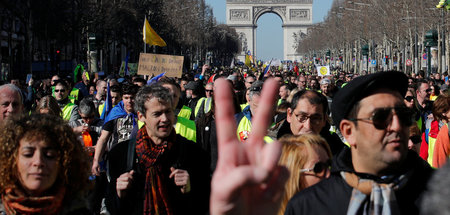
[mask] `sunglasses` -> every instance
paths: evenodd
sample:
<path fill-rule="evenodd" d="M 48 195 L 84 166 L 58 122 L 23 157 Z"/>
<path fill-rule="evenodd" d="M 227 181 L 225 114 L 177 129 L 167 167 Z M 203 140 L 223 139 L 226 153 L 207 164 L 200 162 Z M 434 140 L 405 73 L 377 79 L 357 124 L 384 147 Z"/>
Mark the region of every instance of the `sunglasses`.
<path fill-rule="evenodd" d="M 372 121 L 373 124 L 376 129 L 383 130 L 387 128 L 388 126 L 392 121 L 393 115 L 393 111 L 391 110 L 394 110 L 400 121 L 404 126 L 410 126 L 413 124 L 414 120 L 414 112 L 410 109 L 406 107 L 390 107 L 386 108 L 378 108 L 374 110 L 372 116 L 368 118 L 358 118 L 350 119 L 348 120 L 355 121 Z"/>
<path fill-rule="evenodd" d="M 320 176 L 324 176 L 326 172 L 330 169 L 331 164 L 331 160 L 327 160 L 326 162 L 319 162 L 315 163 L 313 168 L 308 168 L 302 169 L 299 171 L 303 173 L 306 172 L 314 172 L 315 175 Z"/>
<path fill-rule="evenodd" d="M 63 89 L 55 89 L 54 92 L 65 92 L 65 90 Z"/>
<path fill-rule="evenodd" d="M 406 96 L 404 99 L 409 102 L 410 102 L 415 98 L 412 96 Z"/>
<path fill-rule="evenodd" d="M 205 90 L 205 92 L 210 93 L 214 92 L 212 91 L 214 90 Z"/>

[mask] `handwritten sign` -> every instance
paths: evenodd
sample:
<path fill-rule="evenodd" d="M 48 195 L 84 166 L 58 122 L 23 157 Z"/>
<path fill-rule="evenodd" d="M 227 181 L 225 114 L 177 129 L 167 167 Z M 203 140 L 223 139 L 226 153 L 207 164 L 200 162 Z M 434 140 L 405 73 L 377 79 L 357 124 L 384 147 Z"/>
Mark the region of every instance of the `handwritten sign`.
<path fill-rule="evenodd" d="M 155 76 L 165 72 L 165 76 L 170 77 L 181 77 L 182 73 L 184 57 L 183 56 L 163 55 L 159 54 L 141 53 L 139 58 L 138 75 L 153 75 Z"/>

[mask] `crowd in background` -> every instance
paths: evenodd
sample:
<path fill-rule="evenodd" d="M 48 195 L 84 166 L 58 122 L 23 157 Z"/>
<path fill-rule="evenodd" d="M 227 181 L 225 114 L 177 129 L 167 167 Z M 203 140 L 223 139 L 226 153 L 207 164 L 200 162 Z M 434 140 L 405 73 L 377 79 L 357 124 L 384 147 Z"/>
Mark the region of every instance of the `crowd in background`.
<path fill-rule="evenodd" d="M 274 210 L 262 211 L 262 214 L 294 214 L 311 213 L 309 206 L 299 207 L 307 202 L 299 193 L 321 192 L 317 183 L 339 173 L 334 168 L 345 169 L 347 164 L 332 163 L 344 156 L 350 156 L 350 147 L 354 160 L 356 144 L 341 122 L 346 120 L 355 121 L 371 121 L 377 130 L 389 129 L 394 123 L 394 115 L 407 127 L 408 153 L 415 153 L 422 159 L 424 167 L 414 173 L 399 172 L 400 177 L 410 177 L 419 171 L 422 177 L 415 182 L 417 187 L 408 201 L 419 199 L 432 172 L 430 167 L 439 168 L 444 166 L 450 154 L 450 147 L 448 123 L 450 119 L 449 74 L 431 74 L 428 78 L 422 70 L 418 74 L 402 75 L 354 74 L 337 70 L 326 76 L 319 76 L 314 68 L 301 65 L 294 70 L 279 70 L 275 67 L 269 72 L 239 68 L 211 68 L 206 64 L 199 72 L 184 73 L 181 77 L 151 77 L 139 75 L 120 77 L 113 76 L 99 77 L 83 70 L 74 77 L 51 76 L 45 79 L 12 80 L 0 86 L 0 119 L 3 127 L 0 137 L 1 176 L 0 189 L 2 200 L 0 211 L 10 214 L 215 214 L 229 213 L 217 209 L 217 193 L 230 187 L 217 188 L 224 166 L 220 160 L 226 156 L 230 163 L 254 163 L 251 153 L 270 153 L 259 151 L 247 152 L 246 156 L 221 146 L 226 132 L 242 145 L 236 147 L 253 147 L 257 134 L 268 148 L 281 144 L 278 167 L 270 173 L 283 182 L 278 189 L 283 191 Z M 401 103 L 383 110 L 376 109 L 369 118 L 363 119 L 353 115 L 361 109 L 338 104 L 343 103 L 358 107 L 366 104 L 364 98 L 378 95 L 375 87 L 403 93 Z M 418 214 L 420 207 L 411 207 L 401 199 L 407 194 L 401 193 L 397 195 L 399 207 L 394 212 Z M 260 211 L 257 206 L 255 211 L 239 210 L 260 203 L 256 200 L 247 202 L 246 206 L 232 205 L 230 211 L 248 213 Z M 373 210 L 352 202 L 342 210 L 347 212 L 353 209 L 359 214 Z M 343 173 L 342 178 L 351 185 L 353 178 L 364 178 L 352 169 L 349 174 Z M 376 93 L 355 96 L 358 90 L 366 91 L 370 89 Z M 235 130 L 223 118 L 232 115 Z M 227 201 L 232 202 L 240 198 L 237 191 Z M 408 162 L 423 165 L 408 154 Z M 397 172 L 382 172 L 383 176 L 397 175 Z M 377 137 L 366 133 L 369 142 Z M 307 192 L 299 192 L 309 187 L 318 187 Z M 251 184 L 243 183 L 238 190 Z M 269 97 L 277 100 L 268 102 Z M 214 173 L 220 167 L 221 173 Z M 339 103 L 333 102 L 337 96 Z M 369 104 L 378 104 L 376 100 Z"/>

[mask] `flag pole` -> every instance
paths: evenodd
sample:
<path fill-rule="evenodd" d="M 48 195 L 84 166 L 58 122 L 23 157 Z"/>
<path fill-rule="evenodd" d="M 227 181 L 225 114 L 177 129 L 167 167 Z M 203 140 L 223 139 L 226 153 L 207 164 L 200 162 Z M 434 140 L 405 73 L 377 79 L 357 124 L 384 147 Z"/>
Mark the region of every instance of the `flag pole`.
<path fill-rule="evenodd" d="M 146 44 L 144 40 L 144 53 L 146 53 Z M 145 21 L 144 22 L 144 29 L 145 27 Z M 146 14 L 145 16 L 145 20 L 146 20 Z M 144 34 L 145 34 L 145 32 L 143 32 Z M 144 36 L 145 36 L 145 35 L 144 35 Z"/>

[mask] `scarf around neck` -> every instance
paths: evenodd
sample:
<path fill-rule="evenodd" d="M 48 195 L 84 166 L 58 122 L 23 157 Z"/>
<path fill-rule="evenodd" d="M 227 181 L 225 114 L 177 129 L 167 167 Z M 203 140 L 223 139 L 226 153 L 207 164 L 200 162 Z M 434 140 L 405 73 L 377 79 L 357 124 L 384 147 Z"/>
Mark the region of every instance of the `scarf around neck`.
<path fill-rule="evenodd" d="M 359 176 L 352 172 L 341 171 L 340 174 L 347 184 L 353 188 L 352 194 L 347 212 L 348 215 L 352 214 L 377 215 L 391 215 L 401 214 L 397 202 L 395 195 L 395 191 L 403 187 L 407 182 L 412 174 L 412 170 L 395 178 L 388 183 L 379 183 L 373 180 L 360 178 Z"/>
<path fill-rule="evenodd" d="M 65 187 L 61 186 L 55 195 L 50 196 L 34 197 L 30 197 L 25 194 L 22 190 L 9 188 L 1 196 L 3 204 L 8 215 L 23 214 L 44 214 L 51 215 L 56 214 L 60 212 L 65 193 Z"/>
<path fill-rule="evenodd" d="M 174 131 L 162 144 L 156 145 L 150 138 L 144 126 L 138 132 L 136 139 L 136 152 L 139 159 L 139 163 L 145 170 L 145 185 L 144 214 L 173 214 L 171 205 L 169 201 L 167 189 L 168 185 L 167 182 L 169 181 L 167 177 L 164 173 L 162 163 L 166 157 L 167 152 L 172 148 L 175 138 L 176 137 Z"/>

